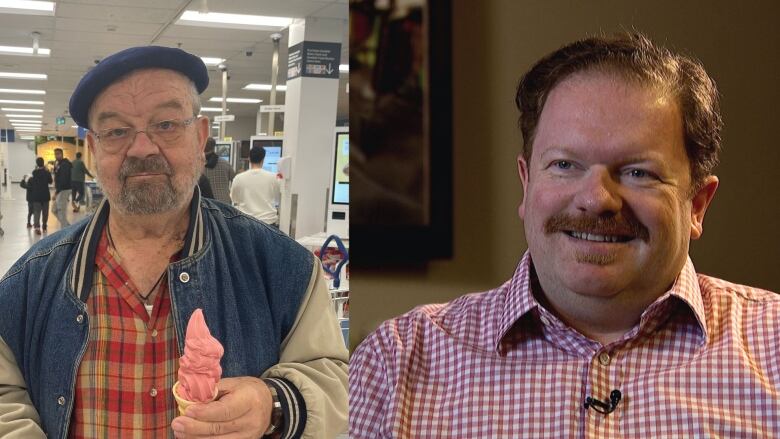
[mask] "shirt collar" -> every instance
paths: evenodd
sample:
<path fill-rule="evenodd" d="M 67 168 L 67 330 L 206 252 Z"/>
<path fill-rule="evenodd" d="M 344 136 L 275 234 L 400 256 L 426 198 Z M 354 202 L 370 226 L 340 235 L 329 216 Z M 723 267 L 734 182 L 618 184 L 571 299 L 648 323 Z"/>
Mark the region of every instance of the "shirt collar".
<path fill-rule="evenodd" d="M 518 320 L 530 312 L 542 307 L 532 295 L 532 271 L 534 270 L 530 252 L 526 251 L 519 263 L 509 283 L 505 301 L 505 306 L 501 316 L 500 323 L 493 346 L 498 352 L 502 341 Z M 655 317 L 669 309 L 669 299 L 673 297 L 681 300 L 693 313 L 702 332 L 702 342 L 706 343 L 708 336 L 703 300 L 696 273 L 692 262 L 689 257 L 671 288 L 650 305 L 642 315 L 642 321 Z"/>
<path fill-rule="evenodd" d="M 86 227 L 79 242 L 71 272 L 70 283 L 72 290 L 82 302 L 86 303 L 92 287 L 91 282 L 95 267 L 95 258 L 98 244 L 109 215 L 110 208 L 107 198 L 104 198 L 97 208 Z M 189 223 L 183 247 L 178 257 L 179 260 L 192 256 L 202 249 L 205 241 L 205 230 L 200 203 L 201 197 L 199 189 L 196 185 L 190 205 Z"/>

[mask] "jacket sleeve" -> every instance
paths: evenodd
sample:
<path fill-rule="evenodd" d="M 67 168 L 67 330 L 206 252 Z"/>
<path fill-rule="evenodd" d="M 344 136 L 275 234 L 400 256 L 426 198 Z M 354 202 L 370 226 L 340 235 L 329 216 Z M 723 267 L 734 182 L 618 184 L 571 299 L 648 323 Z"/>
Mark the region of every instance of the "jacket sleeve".
<path fill-rule="evenodd" d="M 10 349 L 0 337 L 0 437 L 5 439 L 30 438 L 42 438 L 46 437 L 40 426 L 40 418 L 28 395 L 25 382 Z"/>
<path fill-rule="evenodd" d="M 280 362 L 266 371 L 263 375 L 277 390 L 284 415 L 284 426 L 281 438 L 301 437 L 306 438 L 332 438 L 347 431 L 347 373 L 348 352 L 330 301 L 330 296 L 320 262 L 316 260 L 309 285 L 292 329 L 281 345 Z"/>

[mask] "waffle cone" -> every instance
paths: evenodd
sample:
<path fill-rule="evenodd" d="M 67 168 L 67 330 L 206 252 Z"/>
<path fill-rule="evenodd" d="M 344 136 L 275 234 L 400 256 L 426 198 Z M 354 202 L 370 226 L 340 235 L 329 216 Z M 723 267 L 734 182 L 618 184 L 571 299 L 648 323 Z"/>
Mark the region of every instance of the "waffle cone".
<path fill-rule="evenodd" d="M 215 388 L 214 395 L 211 400 L 202 402 L 198 402 L 192 401 L 185 399 L 179 395 L 177 391 L 179 384 L 178 380 L 174 385 L 172 389 L 173 394 L 178 406 L 179 414 L 183 416 L 188 406 L 194 404 L 198 404 L 207 403 L 213 401 L 217 397 L 218 391 L 216 387 Z"/>

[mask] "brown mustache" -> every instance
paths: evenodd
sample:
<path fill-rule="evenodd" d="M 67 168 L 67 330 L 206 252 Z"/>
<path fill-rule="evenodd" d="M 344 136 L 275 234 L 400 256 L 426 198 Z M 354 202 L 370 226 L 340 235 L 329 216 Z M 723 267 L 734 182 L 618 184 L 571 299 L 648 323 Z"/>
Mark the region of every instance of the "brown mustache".
<path fill-rule="evenodd" d="M 161 156 L 157 155 L 145 159 L 141 159 L 136 157 L 127 157 L 123 163 L 119 171 L 119 177 L 121 181 L 125 181 L 130 176 L 147 173 L 156 173 L 168 175 L 171 175 L 171 168 L 167 161 Z"/>
<path fill-rule="evenodd" d="M 591 234 L 628 236 L 638 238 L 644 241 L 649 241 L 649 233 L 648 229 L 633 217 L 623 217 L 619 219 L 615 217 L 600 217 L 596 218 L 584 217 L 576 217 L 563 213 L 552 216 L 545 221 L 544 228 L 545 233 L 550 234 L 565 231 L 587 232 Z"/>

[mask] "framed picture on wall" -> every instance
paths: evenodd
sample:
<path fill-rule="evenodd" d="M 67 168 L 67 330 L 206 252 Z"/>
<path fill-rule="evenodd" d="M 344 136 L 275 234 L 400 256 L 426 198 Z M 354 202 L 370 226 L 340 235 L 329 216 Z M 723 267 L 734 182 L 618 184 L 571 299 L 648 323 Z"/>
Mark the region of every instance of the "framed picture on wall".
<path fill-rule="evenodd" d="M 452 217 L 451 8 L 448 1 L 422 0 L 350 0 L 350 7 L 350 220 L 351 262 L 353 266 L 417 265 L 426 260 L 451 257 L 452 252 Z"/>

